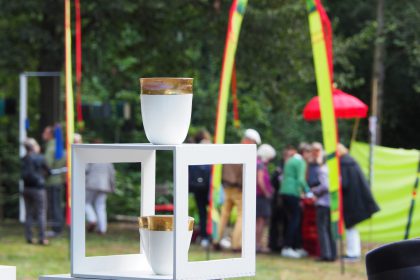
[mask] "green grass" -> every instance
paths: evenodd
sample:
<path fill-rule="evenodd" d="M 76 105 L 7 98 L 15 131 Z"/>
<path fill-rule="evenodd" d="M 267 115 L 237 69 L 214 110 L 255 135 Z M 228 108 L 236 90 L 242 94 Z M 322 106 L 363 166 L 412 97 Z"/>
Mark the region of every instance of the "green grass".
<path fill-rule="evenodd" d="M 25 243 L 23 235 L 23 226 L 14 221 L 5 221 L 0 226 L 0 265 L 12 265 L 17 267 L 17 280 L 35 280 L 40 275 L 69 273 L 70 269 L 68 234 L 52 239 L 49 246 L 31 245 Z M 282 258 L 276 254 L 257 255 L 257 276 L 253 279 L 269 279 L 278 280 L 289 279 L 293 280 L 308 279 L 366 279 L 364 266 L 363 262 L 347 264 L 345 274 L 341 276 L 339 263 L 318 263 L 311 259 L 293 260 Z M 136 253 L 138 249 L 139 238 L 136 225 L 126 224 L 111 224 L 107 235 L 101 236 L 94 234 L 87 234 L 87 256 Z M 206 253 L 198 246 L 192 245 L 190 249 L 190 260 L 206 260 Z M 210 252 L 211 259 L 225 258 L 239 256 L 231 253 Z"/>

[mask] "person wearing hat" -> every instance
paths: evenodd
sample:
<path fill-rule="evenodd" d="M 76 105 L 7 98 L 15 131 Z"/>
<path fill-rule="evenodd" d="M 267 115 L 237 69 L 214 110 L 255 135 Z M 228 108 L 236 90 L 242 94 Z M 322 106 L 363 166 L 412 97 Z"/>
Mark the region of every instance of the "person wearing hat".
<path fill-rule="evenodd" d="M 285 234 L 284 246 L 281 252 L 281 256 L 289 258 L 299 258 L 307 256 L 307 252 L 302 248 L 302 244 L 300 228 L 301 222 L 301 215 L 300 200 L 302 193 L 306 193 L 308 197 L 313 197 L 313 195 L 310 191 L 305 178 L 306 176 L 306 165 L 305 158 L 310 156 L 310 145 L 302 143 L 299 147 L 299 153 L 297 153 L 297 149 L 291 145 L 287 147 L 287 153 L 289 154 L 289 158 L 285 164 L 284 171 L 284 175 L 280 193 L 282 197 L 287 220 Z"/>
<path fill-rule="evenodd" d="M 224 201 L 222 207 L 222 211 L 218 229 L 218 236 L 219 238 L 214 245 L 215 250 L 221 250 L 221 241 L 233 207 L 236 207 L 237 213 L 237 217 L 232 234 L 232 240 L 231 249 L 236 252 L 241 251 L 242 233 L 242 164 L 224 164 L 222 171 L 222 182 L 224 193 Z M 258 132 L 253 129 L 246 129 L 240 144 L 255 144 L 259 145 L 261 142 L 261 138 Z"/>

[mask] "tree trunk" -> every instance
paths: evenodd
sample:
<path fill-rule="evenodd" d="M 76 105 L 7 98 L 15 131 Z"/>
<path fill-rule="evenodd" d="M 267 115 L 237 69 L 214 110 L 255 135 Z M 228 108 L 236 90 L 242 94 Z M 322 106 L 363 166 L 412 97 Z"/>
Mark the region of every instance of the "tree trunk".
<path fill-rule="evenodd" d="M 376 135 L 376 144 L 380 145 L 381 141 L 382 108 L 383 100 L 383 88 L 385 75 L 384 58 L 385 41 L 384 32 L 384 4 L 385 0 L 377 0 L 377 25 L 375 45 L 374 52 L 374 56 L 372 78 L 372 90 L 371 111 L 371 115 L 377 118 Z"/>
<path fill-rule="evenodd" d="M 42 47 L 39 52 L 39 62 L 38 71 L 45 72 L 45 71 L 60 72 L 63 66 L 64 54 L 63 42 L 64 36 L 64 16 L 64 8 L 63 1 L 47 0 L 43 2 L 43 16 L 42 29 L 48 34 Z M 60 81 L 59 77 L 39 77 L 40 87 L 40 107 L 40 130 L 42 131 L 45 126 L 53 124 L 61 120 L 61 114 L 63 110 L 60 100 Z M 53 9 L 54 13 L 51 12 Z"/>
<path fill-rule="evenodd" d="M 39 77 L 41 94 L 40 99 L 40 129 L 42 130 L 45 126 L 54 124 L 60 121 L 61 104 L 60 103 L 60 92 L 59 77 Z"/>

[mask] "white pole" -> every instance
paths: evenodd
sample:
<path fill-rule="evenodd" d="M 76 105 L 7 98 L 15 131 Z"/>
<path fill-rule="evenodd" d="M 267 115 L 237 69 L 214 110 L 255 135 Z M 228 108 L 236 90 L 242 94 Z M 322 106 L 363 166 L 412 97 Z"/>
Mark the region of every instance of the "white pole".
<path fill-rule="evenodd" d="M 23 143 L 27 136 L 26 130 L 27 110 L 27 77 L 25 73 L 21 73 L 20 76 L 20 101 L 19 124 L 19 155 L 21 159 L 25 155 L 25 151 Z M 21 223 L 25 222 L 25 210 L 23 197 L 22 195 L 24 186 L 22 178 L 19 181 L 19 220 Z"/>
<path fill-rule="evenodd" d="M 373 116 L 369 117 L 369 122 L 370 140 L 369 160 L 369 187 L 372 188 L 374 179 L 374 147 L 376 144 L 376 132 L 377 122 L 377 118 L 376 116 Z"/>
<path fill-rule="evenodd" d="M 25 155 L 25 148 L 24 150 L 23 141 L 27 138 L 26 131 L 27 107 L 27 79 L 26 74 L 22 73 L 24 74 L 20 74 L 20 109 L 19 130 L 19 143 L 20 147 L 19 152 L 19 156 L 22 157 Z"/>

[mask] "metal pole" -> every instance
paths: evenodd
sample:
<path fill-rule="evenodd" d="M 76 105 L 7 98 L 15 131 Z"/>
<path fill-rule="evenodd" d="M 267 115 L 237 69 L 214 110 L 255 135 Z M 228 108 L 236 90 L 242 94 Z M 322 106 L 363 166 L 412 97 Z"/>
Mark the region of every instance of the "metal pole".
<path fill-rule="evenodd" d="M 356 118 L 355 121 L 353 128 L 351 139 L 350 145 L 352 145 L 352 143 L 356 141 L 358 128 L 359 127 L 360 119 L 361 118 Z"/>
<path fill-rule="evenodd" d="M 370 141 L 369 160 L 369 187 L 372 188 L 374 180 L 374 165 L 373 167 L 374 159 L 374 147 L 376 144 L 376 132 L 377 122 L 377 118 L 376 116 L 372 116 L 370 118 L 369 116 L 369 121 Z"/>
<path fill-rule="evenodd" d="M 25 73 L 21 73 L 19 77 L 20 83 L 20 101 L 19 124 L 19 155 L 21 159 L 25 155 L 25 151 L 23 143 L 27 137 L 26 129 L 27 117 L 27 77 Z M 25 210 L 23 196 L 22 196 L 24 185 L 22 180 L 20 177 L 19 184 L 19 220 L 21 223 L 25 223 Z"/>
<path fill-rule="evenodd" d="M 54 77 L 58 76 L 59 77 L 61 76 L 61 72 L 56 71 L 54 72 L 25 72 L 20 75 L 25 75 L 27 77 Z"/>
<path fill-rule="evenodd" d="M 344 256 L 344 251 L 343 236 L 341 235 L 339 235 L 339 248 L 340 246 L 339 253 L 340 251 L 340 256 Z M 344 258 L 340 257 L 340 261 L 341 275 L 344 275 L 345 273 L 345 265 Z"/>
<path fill-rule="evenodd" d="M 412 218 L 415 206 L 416 199 L 417 195 L 417 191 L 419 183 L 420 169 L 420 160 L 419 163 L 415 181 L 412 193 L 412 199 L 411 199 L 407 223 L 404 238 L 404 240 L 407 240 L 409 237 L 410 229 L 412 221 Z"/>
<path fill-rule="evenodd" d="M 368 178 L 369 188 L 372 189 L 374 180 L 374 149 L 376 142 L 377 121 L 377 117 L 376 116 L 372 116 L 370 117 L 369 118 L 369 125 L 370 139 L 369 160 L 369 176 Z M 369 235 L 368 240 L 369 240 L 367 249 L 369 250 L 369 244 L 371 244 L 372 232 L 372 220 L 370 217 L 369 224 Z"/>

